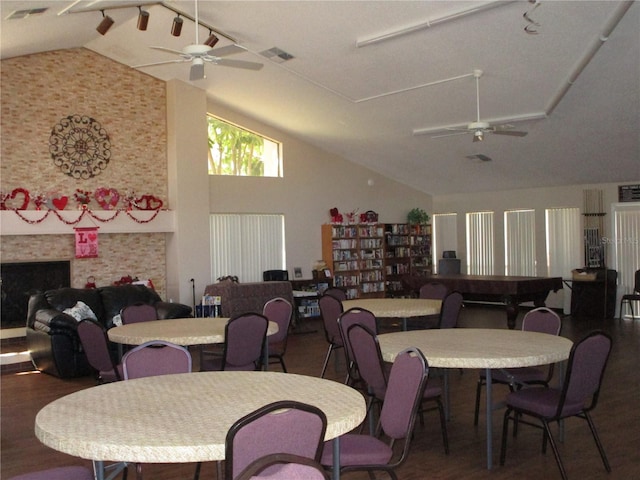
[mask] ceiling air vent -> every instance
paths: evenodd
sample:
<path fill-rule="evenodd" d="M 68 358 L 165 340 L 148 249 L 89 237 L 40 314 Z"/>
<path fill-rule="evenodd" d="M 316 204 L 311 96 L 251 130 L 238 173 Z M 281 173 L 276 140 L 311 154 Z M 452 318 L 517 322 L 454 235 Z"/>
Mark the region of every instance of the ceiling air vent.
<path fill-rule="evenodd" d="M 282 63 L 289 60 L 295 58 L 294 56 L 276 47 L 260 52 L 260 54 L 274 62 L 278 63 Z"/>
<path fill-rule="evenodd" d="M 14 11 L 6 17 L 7 20 L 18 19 L 22 19 L 26 18 L 31 15 L 35 15 L 44 13 L 48 8 L 45 7 L 41 8 L 34 8 Z"/>

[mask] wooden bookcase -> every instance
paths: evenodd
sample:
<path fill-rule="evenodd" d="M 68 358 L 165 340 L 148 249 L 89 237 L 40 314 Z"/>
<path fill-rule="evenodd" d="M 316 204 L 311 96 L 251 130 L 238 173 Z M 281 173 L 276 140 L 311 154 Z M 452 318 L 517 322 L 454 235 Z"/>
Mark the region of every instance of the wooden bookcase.
<path fill-rule="evenodd" d="M 410 242 L 410 229 L 408 224 L 385 224 L 385 258 L 386 296 L 391 297 L 405 296 L 407 293 L 401 279 L 405 275 L 409 274 L 411 269 Z"/>
<path fill-rule="evenodd" d="M 410 253 L 411 275 L 430 275 L 432 272 L 432 228 L 430 224 L 422 225 L 410 225 Z"/>

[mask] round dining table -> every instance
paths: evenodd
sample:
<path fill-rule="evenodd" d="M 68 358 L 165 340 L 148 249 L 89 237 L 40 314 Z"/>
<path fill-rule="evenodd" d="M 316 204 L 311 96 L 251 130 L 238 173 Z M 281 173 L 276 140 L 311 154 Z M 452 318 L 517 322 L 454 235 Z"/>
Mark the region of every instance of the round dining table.
<path fill-rule="evenodd" d="M 441 300 L 431 299 L 405 298 L 364 298 L 362 299 L 347 300 L 342 302 L 345 311 L 351 308 L 360 308 L 365 309 L 371 312 L 378 318 L 398 318 L 402 320 L 402 330 L 406 332 L 407 326 L 408 318 L 436 315 L 440 313 L 441 305 Z"/>
<path fill-rule="evenodd" d="M 269 372 L 221 371 L 179 374 L 148 377 L 105 384 L 79 391 L 53 401 L 40 410 L 35 419 L 35 434 L 42 443 L 58 451 L 74 456 L 94 461 L 98 480 L 104 480 L 104 462 L 159 463 L 187 463 L 225 460 L 225 439 L 228 430 L 238 419 L 267 404 L 282 400 L 292 400 L 318 406 L 327 416 L 326 440 L 334 439 L 334 449 L 339 450 L 339 436 L 357 427 L 365 417 L 366 407 L 363 395 L 353 388 L 331 380 L 289 373 Z M 339 454 L 335 466 L 339 466 Z"/>
<path fill-rule="evenodd" d="M 398 353 L 409 347 L 418 347 L 426 357 L 429 367 L 448 369 L 486 369 L 486 380 L 487 468 L 492 469 L 492 413 L 493 412 L 491 370 L 498 369 L 534 366 L 562 362 L 568 358 L 573 344 L 570 340 L 563 337 L 541 333 L 516 330 L 500 329 L 451 328 L 453 329 L 434 329 L 387 333 L 378 336 L 382 357 L 386 362 L 393 362 Z M 449 400 L 447 376 L 445 371 L 445 408 L 449 416 Z"/>

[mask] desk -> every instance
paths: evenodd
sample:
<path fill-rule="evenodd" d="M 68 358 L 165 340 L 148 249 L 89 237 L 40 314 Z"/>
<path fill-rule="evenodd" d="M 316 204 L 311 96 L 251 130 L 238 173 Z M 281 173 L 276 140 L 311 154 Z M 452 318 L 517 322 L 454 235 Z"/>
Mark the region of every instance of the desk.
<path fill-rule="evenodd" d="M 185 346 L 225 343 L 225 326 L 230 318 L 217 318 L 205 317 L 203 318 L 183 318 L 141 322 L 115 327 L 108 330 L 108 337 L 110 341 L 121 344 L 132 345 L 139 345 L 151 340 L 162 340 Z M 278 332 L 278 324 L 269 320 L 267 336 Z M 266 345 L 264 358 L 268 366 L 268 341 Z"/>
<path fill-rule="evenodd" d="M 139 463 L 185 463 L 223 460 L 225 455 L 225 437 L 232 424 L 243 416 L 271 402 L 282 400 L 293 400 L 315 405 L 327 415 L 326 440 L 335 439 L 359 425 L 365 417 L 366 409 L 364 398 L 358 391 L 340 383 L 315 377 L 275 372 L 202 372 L 149 377 L 100 385 L 65 396 L 45 406 L 35 417 L 35 435 L 44 444 L 63 453 L 97 462 L 98 480 L 104 479 L 103 462 L 108 461 Z"/>
<path fill-rule="evenodd" d="M 347 300 L 342 302 L 344 310 L 356 307 L 368 310 L 374 314 L 377 318 L 401 318 L 403 322 L 403 330 L 407 331 L 407 319 L 413 317 L 436 315 L 440 312 L 441 300 L 406 298 L 373 298 L 371 299 L 365 299 Z"/>
<path fill-rule="evenodd" d="M 491 369 L 534 366 L 560 362 L 568 359 L 572 345 L 571 341 L 563 337 L 533 332 L 503 329 L 478 329 L 457 328 L 449 329 L 418 330 L 407 332 L 395 332 L 378 336 L 383 359 L 392 363 L 398 353 L 408 347 L 417 347 L 424 353 L 430 367 L 445 368 L 463 368 L 486 369 L 486 395 L 487 411 L 486 415 L 487 433 L 487 468 L 492 469 L 492 394 Z M 448 412 L 448 385 L 445 384 L 445 404 Z"/>
<path fill-rule="evenodd" d="M 533 277 L 511 276 L 467 275 L 433 275 L 426 277 L 414 277 L 410 280 L 414 289 L 418 291 L 422 284 L 435 281 L 446 285 L 450 291 L 456 290 L 463 294 L 464 300 L 493 301 L 504 303 L 507 315 L 507 324 L 510 329 L 514 328 L 519 309 L 519 304 L 532 301 L 536 307 L 543 306 L 550 291 L 557 291 L 563 288 L 562 277 Z"/>

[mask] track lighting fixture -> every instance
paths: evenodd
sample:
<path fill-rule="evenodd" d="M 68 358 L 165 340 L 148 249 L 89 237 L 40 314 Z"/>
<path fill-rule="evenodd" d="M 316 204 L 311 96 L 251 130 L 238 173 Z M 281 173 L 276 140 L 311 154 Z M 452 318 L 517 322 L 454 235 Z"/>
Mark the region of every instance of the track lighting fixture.
<path fill-rule="evenodd" d="M 142 10 L 142 7 L 138 6 L 139 10 L 139 14 L 138 18 L 137 25 L 138 30 L 144 31 L 148 30 L 147 29 L 149 18 L 149 12 L 147 11 Z"/>
<path fill-rule="evenodd" d="M 171 34 L 174 36 L 178 37 L 180 36 L 183 23 L 183 19 L 178 15 L 173 20 L 172 26 L 171 29 Z"/>
<path fill-rule="evenodd" d="M 101 10 L 101 11 L 103 18 L 102 20 L 96 29 L 101 35 L 105 35 L 114 23 L 114 21 L 110 16 L 106 15 L 105 16 L 104 10 Z"/>
<path fill-rule="evenodd" d="M 219 39 L 210 29 L 209 32 L 209 36 L 207 39 L 204 43 L 206 45 L 212 48 L 218 43 Z"/>

